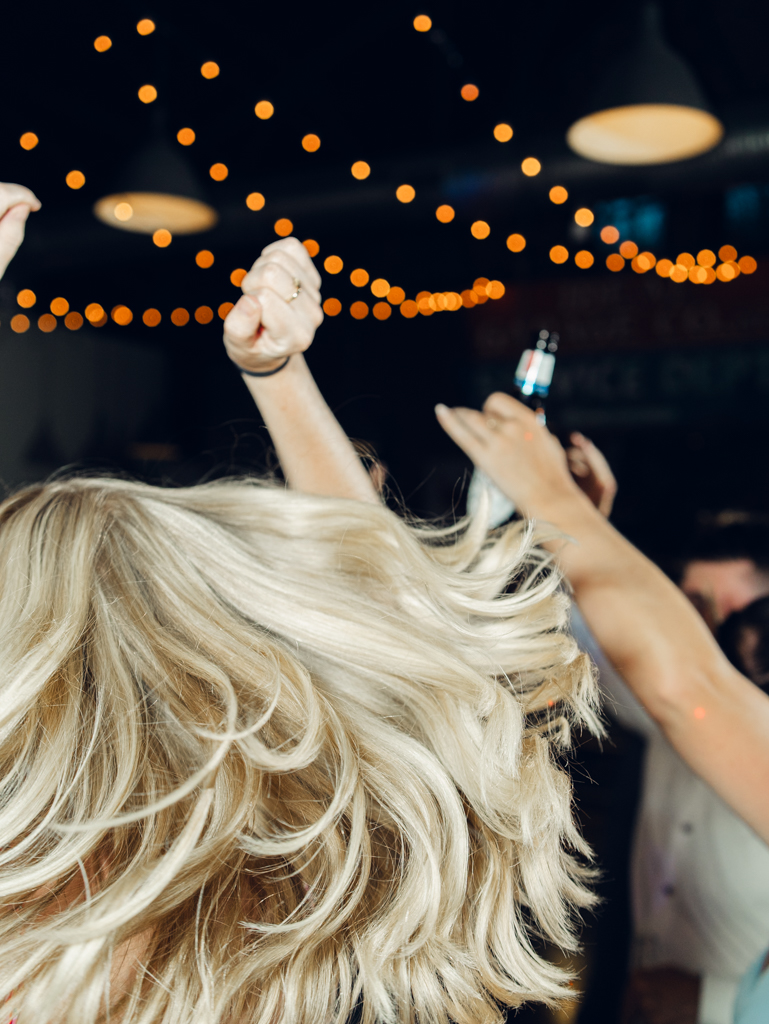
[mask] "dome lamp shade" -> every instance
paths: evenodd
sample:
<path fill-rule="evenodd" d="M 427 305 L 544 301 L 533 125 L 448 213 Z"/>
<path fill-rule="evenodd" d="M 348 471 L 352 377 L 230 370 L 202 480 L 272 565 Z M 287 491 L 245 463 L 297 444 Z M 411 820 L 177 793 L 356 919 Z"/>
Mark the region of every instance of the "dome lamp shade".
<path fill-rule="evenodd" d="M 648 165 L 668 163 L 694 157 L 710 150 L 720 142 L 724 132 L 723 125 L 708 108 L 705 98 L 690 68 L 662 39 L 657 6 L 649 3 L 643 8 L 641 24 L 633 47 L 614 61 L 587 106 L 588 112 L 573 123 L 566 134 L 567 143 L 573 151 L 586 158 L 597 162 L 620 165 Z"/>
<path fill-rule="evenodd" d="M 138 233 L 152 234 L 159 229 L 166 229 L 175 235 L 200 233 L 211 228 L 218 222 L 218 213 L 205 200 L 202 188 L 188 162 L 165 142 L 156 142 L 139 153 L 135 160 L 129 164 L 116 191 L 97 200 L 93 208 L 96 217 L 110 226 Z"/>

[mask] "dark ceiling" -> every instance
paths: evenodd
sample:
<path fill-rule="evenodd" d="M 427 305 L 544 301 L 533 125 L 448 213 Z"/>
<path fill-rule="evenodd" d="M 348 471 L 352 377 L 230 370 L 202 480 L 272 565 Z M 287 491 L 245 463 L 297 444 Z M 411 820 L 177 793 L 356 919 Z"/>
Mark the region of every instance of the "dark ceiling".
<path fill-rule="evenodd" d="M 666 38 L 692 66 L 728 132 L 721 146 L 701 158 L 646 170 L 606 167 L 577 158 L 565 147 L 564 132 L 599 76 L 637 31 L 640 4 L 589 0 L 583 3 L 329 4 L 119 3 L 98 8 L 71 5 L 7 5 L 3 11 L 2 110 L 3 177 L 35 188 L 44 209 L 30 218 L 27 241 L 0 288 L 0 319 L 4 330 L 19 288 L 34 289 L 40 313 L 60 294 L 81 311 L 87 303 L 126 304 L 136 313 L 132 325 L 102 331 L 163 350 L 170 369 L 165 417 L 145 427 L 141 440 L 177 442 L 186 458 L 205 448 L 212 462 L 228 460 L 254 421 L 238 379 L 221 355 L 219 322 L 176 328 L 167 319 L 172 308 L 236 300 L 229 272 L 249 265 L 274 236 L 275 219 L 289 217 L 299 237 L 318 240 L 321 259 L 334 252 L 344 259 L 345 274 L 324 276 L 324 294 L 341 298 L 346 312 L 327 322 L 311 356 L 317 374 L 349 431 L 378 445 L 409 500 L 430 511 L 443 511 L 462 466 L 432 420 L 433 401 L 476 400 L 490 307 L 429 318 L 354 321 L 346 310 L 360 295 L 345 272 L 360 265 L 406 290 L 462 290 L 480 275 L 505 281 L 511 302 L 499 315 L 516 318 L 517 289 L 539 286 L 544 309 L 578 310 L 584 352 L 590 352 L 590 317 L 612 308 L 615 324 L 657 323 L 673 283 L 606 270 L 596 230 L 576 236 L 573 209 L 589 204 L 600 223 L 651 211 L 658 219 L 653 249 L 659 257 L 728 243 L 759 258 L 759 274 L 727 286 L 745 301 L 750 343 L 767 340 L 758 307 L 769 217 L 769 81 L 765 3 L 673 0 L 660 5 Z M 168 248 L 97 222 L 90 211 L 95 199 L 114 190 L 127 162 L 160 131 L 193 165 L 221 221 L 210 233 L 175 238 Z M 655 488 L 655 476 L 669 475 L 668 505 L 697 502 L 693 480 L 703 473 L 687 444 L 709 451 L 720 441 L 690 416 L 672 442 L 669 426 L 653 437 L 639 412 L 637 434 L 610 410 L 602 440 L 623 472 L 633 462 L 640 496 Z M 700 289 L 686 283 L 675 299 L 682 308 L 668 323 L 686 323 L 695 363 Z M 585 245 L 597 254 L 589 271 L 551 264 L 548 251 L 556 243 Z M 563 380 L 586 380 L 592 369 L 568 368 L 571 314 L 563 314 Z M 161 327 L 145 328 L 138 315 L 149 306 L 163 311 Z M 525 178 L 520 160 L 532 154 L 543 162 L 540 176 Z M 491 131 L 500 120 L 514 126 L 513 141 L 498 144 Z M 273 102 L 276 114 L 265 122 L 254 117 L 254 104 L 262 98 Z M 510 253 L 504 239 L 515 230 L 528 238 L 524 253 Z M 547 198 L 553 183 L 568 187 L 569 202 L 555 207 Z M 457 209 L 452 224 L 438 224 L 434 209 L 447 201 Z M 183 151 L 174 138 L 180 127 L 193 127 L 198 139 Z M 141 105 L 136 90 L 147 82 L 158 87 L 157 102 Z M 404 181 L 416 188 L 416 200 L 404 206 L 393 195 Z M 248 211 L 244 197 L 257 189 L 267 198 L 263 211 Z M 480 242 L 468 230 L 475 219 L 488 220 L 492 234 Z M 349 170 L 356 159 L 371 164 L 371 177 L 356 182 Z M 318 153 L 304 153 L 300 139 L 311 131 L 323 140 Z M 72 168 L 85 173 L 86 186 L 74 192 L 64 182 Z M 213 268 L 199 269 L 193 257 L 203 247 L 215 253 Z M 207 174 L 215 161 L 228 165 L 228 179 L 216 184 Z M 418 34 L 411 23 L 422 12 L 432 17 L 433 31 Z M 481 89 L 476 102 L 462 101 L 459 88 L 470 81 Z M 200 76 L 203 61 L 217 61 L 222 73 L 211 81 Z M 92 41 L 103 33 L 114 41 L 108 52 L 96 53 Z M 17 140 L 31 130 L 41 141 L 26 153 Z M 148 16 L 158 27 L 144 38 L 134 26 Z M 685 485 L 677 467 L 683 451 L 690 474 Z M 712 477 L 710 504 L 720 503 L 718 477 Z M 769 381 L 763 397 L 750 408 L 769 409 Z M 194 478 L 203 463 L 196 463 L 176 477 Z M 759 491 L 742 494 L 746 503 L 765 501 Z M 613 362 L 600 379 L 617 377 Z"/>
<path fill-rule="evenodd" d="M 71 301 L 159 305 L 230 299 L 229 270 L 254 258 L 280 216 L 290 217 L 299 236 L 319 239 L 322 257 L 331 252 L 411 289 L 462 289 L 478 274 L 510 278 L 548 273 L 548 247 L 565 240 L 574 206 L 626 195 L 669 192 L 703 205 L 669 241 L 688 248 L 725 241 L 711 195 L 729 181 L 767 176 L 769 140 L 756 148 L 755 138 L 769 130 L 769 65 L 759 3 L 666 2 L 662 16 L 668 39 L 689 61 L 731 134 L 715 155 L 642 173 L 603 167 L 569 155 L 562 136 L 596 77 L 635 32 L 638 4 L 592 3 L 493 4 L 380 5 L 341 3 L 330 5 L 114 4 L 99 11 L 51 5 L 40 18 L 19 5 L 5 13 L 5 38 L 15 40 L 0 69 L 4 94 L 14 100 L 3 112 L 4 175 L 37 189 L 45 209 L 30 225 L 28 244 L 13 269 L 14 283 L 71 295 Z M 198 138 L 183 154 L 193 163 L 222 219 L 207 235 L 176 239 L 167 250 L 156 250 L 150 239 L 102 226 L 89 213 L 95 199 L 113 189 L 126 162 L 159 128 L 172 144 L 179 127 L 192 126 Z M 518 260 L 505 249 L 504 238 L 522 229 L 531 245 Z M 448 227 L 435 222 L 434 207 L 445 200 L 457 206 L 458 218 Z M 547 190 L 558 181 L 570 188 L 570 201 L 560 209 L 547 202 Z M 531 180 L 520 174 L 520 160 L 532 153 L 543 161 L 543 174 Z M 489 221 L 493 234 L 483 243 L 469 237 L 469 223 L 478 216 Z M 193 254 L 205 245 L 218 259 L 210 272 L 196 268 Z M 137 88 L 148 81 L 158 87 L 158 101 L 146 106 L 137 101 Z M 499 120 L 514 126 L 514 140 L 500 145 L 490 134 Z M 276 114 L 268 121 L 257 120 L 252 109 L 259 98 L 273 101 Z M 418 190 L 408 207 L 397 202 L 393 190 L 405 180 Z M 86 186 L 77 192 L 66 187 L 65 174 L 74 167 L 86 173 Z M 256 189 L 266 195 L 266 207 L 256 214 L 245 208 L 245 196 Z M 306 132 L 316 132 L 323 142 L 317 154 L 304 153 L 299 142 Z M 373 168 L 367 181 L 354 181 L 349 166 L 361 158 Z M 431 33 L 416 33 L 411 20 L 424 10 L 434 20 Z M 219 160 L 231 170 L 226 182 L 211 182 L 207 169 Z M 481 88 L 476 102 L 463 102 L 458 90 L 468 80 Z M 139 17 L 152 17 L 158 29 L 144 38 L 134 29 Z M 30 153 L 19 148 L 18 138 L 33 130 L 41 141 Z M 216 80 L 204 80 L 199 67 L 211 59 L 222 67 Z M 114 40 L 111 50 L 97 54 L 92 41 L 102 33 Z"/>

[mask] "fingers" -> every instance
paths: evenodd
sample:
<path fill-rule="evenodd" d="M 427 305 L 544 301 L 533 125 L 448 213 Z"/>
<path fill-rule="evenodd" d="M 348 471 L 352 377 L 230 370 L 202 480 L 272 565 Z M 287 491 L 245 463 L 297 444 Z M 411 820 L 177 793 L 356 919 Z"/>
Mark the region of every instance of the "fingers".
<path fill-rule="evenodd" d="M 278 288 L 274 279 L 278 268 L 282 268 L 287 278 L 281 280 L 285 293 L 279 292 L 287 300 L 296 289 L 294 282 L 299 281 L 302 289 L 308 292 L 316 302 L 320 300 L 320 279 L 304 247 L 294 239 L 283 239 L 266 247 L 262 254 L 255 262 L 241 285 L 244 291 L 251 291 L 254 287 L 265 286 Z M 262 279 L 267 267 L 272 268 L 268 276 Z M 296 243 L 289 247 L 286 243 Z"/>
<path fill-rule="evenodd" d="M 0 277 L 2 277 L 8 265 L 24 239 L 26 221 L 31 209 L 27 204 L 19 204 L 11 207 L 0 219 Z"/>
<path fill-rule="evenodd" d="M 280 263 L 272 257 L 260 257 L 242 283 L 242 289 L 245 294 L 253 294 L 261 288 L 269 288 L 286 302 L 299 303 L 308 313 L 313 305 L 320 309 L 319 294 L 313 287 L 306 287 L 300 282 L 300 288 L 296 288 L 298 269 L 291 266 L 290 259 L 283 256 Z M 291 297 L 298 291 L 296 298 Z"/>
<path fill-rule="evenodd" d="M 503 392 L 495 392 L 488 397 L 483 407 L 484 413 L 500 419 L 509 419 L 522 418 L 527 421 L 536 419 L 536 414 L 530 408 Z"/>
<path fill-rule="evenodd" d="M 12 207 L 21 204 L 25 204 L 31 210 L 38 210 L 42 207 L 40 201 L 32 191 L 24 186 L 13 183 L 0 183 L 0 218 Z"/>
<path fill-rule="evenodd" d="M 474 462 L 485 446 L 485 442 L 480 431 L 484 427 L 477 421 L 485 419 L 482 415 L 474 410 L 464 409 L 451 409 L 444 405 L 440 404 L 435 407 L 436 416 L 441 426 L 449 436 Z"/>
<path fill-rule="evenodd" d="M 263 248 L 263 255 L 271 255 L 277 252 L 285 253 L 298 263 L 306 277 L 307 284 L 319 290 L 321 285 L 321 278 L 304 245 L 297 238 L 291 237 L 274 242 Z"/>

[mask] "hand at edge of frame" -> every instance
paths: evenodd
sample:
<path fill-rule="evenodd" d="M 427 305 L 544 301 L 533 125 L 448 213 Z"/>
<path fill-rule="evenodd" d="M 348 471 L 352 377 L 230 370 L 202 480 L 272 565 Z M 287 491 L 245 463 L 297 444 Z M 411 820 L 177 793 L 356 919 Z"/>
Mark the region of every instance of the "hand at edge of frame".
<path fill-rule="evenodd" d="M 0 279 L 4 275 L 5 271 L 24 239 L 26 221 L 30 212 L 39 210 L 42 205 L 32 191 L 22 185 L 0 182 Z"/>

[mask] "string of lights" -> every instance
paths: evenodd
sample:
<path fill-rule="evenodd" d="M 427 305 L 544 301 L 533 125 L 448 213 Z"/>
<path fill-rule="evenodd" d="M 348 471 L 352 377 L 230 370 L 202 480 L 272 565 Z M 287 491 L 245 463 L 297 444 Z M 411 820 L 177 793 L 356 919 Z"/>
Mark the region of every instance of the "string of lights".
<path fill-rule="evenodd" d="M 740 257 L 732 245 L 721 246 L 717 255 L 710 249 L 700 250 L 696 256 L 684 251 L 674 260 L 659 258 L 649 251 L 640 252 L 636 243 L 626 238 L 605 259 L 605 266 L 616 274 L 628 265 L 639 275 L 654 269 L 658 276 L 679 283 L 707 284 L 732 282 L 741 274 L 754 273 L 758 265 L 751 255 Z M 373 297 L 379 299 L 370 310 L 368 303 L 358 299 L 348 306 L 353 319 L 365 319 L 370 311 L 376 320 L 387 320 L 396 307 L 406 319 L 472 307 L 505 295 L 502 282 L 481 277 L 463 292 L 418 292 L 414 299 L 407 299 L 404 290 L 379 277 L 369 284 Z M 69 308 L 68 300 L 58 296 L 49 303 L 50 312 L 39 315 L 36 326 L 45 333 L 55 330 L 61 317 L 66 328 L 77 331 L 86 323 L 99 328 L 111 319 L 120 326 L 129 326 L 136 317 L 126 305 L 114 306 L 109 315 L 99 303 L 88 304 L 83 315 Z M 193 321 L 207 325 L 215 320 L 213 307 L 198 306 L 192 314 L 182 306 L 172 310 L 168 317 L 175 326 L 185 326 Z M 581 248 L 573 254 L 574 265 L 585 271 L 596 264 L 594 253 Z M 476 220 L 469 226 L 472 237 L 483 241 L 492 235 L 492 226 L 485 220 Z M 567 247 L 558 243 L 549 249 L 549 259 L 556 265 L 566 264 L 572 257 Z M 493 137 L 504 145 L 514 137 L 513 126 L 501 121 L 492 128 Z M 530 155 L 520 162 L 523 175 L 534 178 L 542 171 L 541 161 Z M 257 119 L 268 120 L 275 115 L 274 103 L 262 98 L 253 109 Z M 581 207 L 574 212 L 574 222 L 582 228 L 591 227 L 596 217 L 588 207 Z M 506 237 L 506 247 L 513 253 L 521 253 L 528 245 L 525 236 L 514 232 Z M 73 168 L 65 176 L 67 187 L 77 191 L 86 185 L 85 173 Z M 159 248 L 168 248 L 174 239 L 171 231 L 161 227 L 152 233 L 152 242 Z M 440 204 L 434 213 L 439 224 L 451 224 L 457 215 L 450 204 Z M 404 183 L 395 188 L 396 201 L 410 204 L 416 197 L 414 186 Z M 364 180 L 371 175 L 371 164 L 357 159 L 349 170 L 356 180 Z M 249 210 L 256 212 L 264 209 L 267 200 L 261 192 L 251 192 L 244 201 Z M 157 307 L 145 309 L 140 320 L 147 328 L 159 325 L 163 318 Z M 155 86 L 145 82 L 136 93 L 139 100 L 147 105 L 159 97 Z M 118 221 L 129 222 L 135 213 L 128 202 L 118 202 L 112 212 Z M 600 231 L 601 241 L 608 246 L 618 244 L 621 233 L 611 224 Z M 566 188 L 557 184 L 549 190 L 549 201 L 563 206 L 570 196 Z M 332 254 L 324 259 L 324 268 L 329 275 L 341 273 L 344 263 L 341 257 Z M 218 161 L 208 169 L 212 181 L 222 182 L 230 175 L 228 166 Z M 311 132 L 302 137 L 301 146 L 308 153 L 318 152 L 322 138 Z M 481 93 L 477 85 L 468 82 L 459 89 L 462 100 L 474 103 Z M 22 289 L 17 296 L 19 306 L 30 310 L 38 300 L 32 289 Z M 189 147 L 197 140 L 195 130 L 184 126 L 175 135 L 180 145 Z M 273 230 L 280 237 L 288 237 L 295 227 L 287 217 L 276 219 Z M 345 308 L 339 298 L 326 298 L 323 308 L 327 316 L 338 316 Z M 21 313 L 11 318 L 10 327 L 19 334 L 32 326 L 28 315 Z M 221 69 L 215 61 L 204 61 L 199 72 L 208 81 L 219 76 Z M 209 269 L 215 262 L 214 253 L 203 249 L 194 257 L 198 268 Z M 362 289 L 369 283 L 369 273 L 358 267 L 350 275 L 351 284 Z M 24 150 L 32 151 L 40 141 L 33 131 L 22 133 L 19 143 Z M 416 32 L 429 33 L 433 21 L 426 15 L 417 15 L 412 22 Z M 140 36 L 152 35 L 157 25 L 147 17 L 135 25 Z M 102 54 L 113 46 L 111 38 L 103 34 L 94 40 L 94 49 Z M 247 271 L 239 267 L 230 274 L 230 282 L 238 287 Z M 313 258 L 320 252 L 319 243 L 309 238 L 303 243 Z M 234 303 L 225 301 L 217 305 L 218 316 L 223 320 Z"/>

